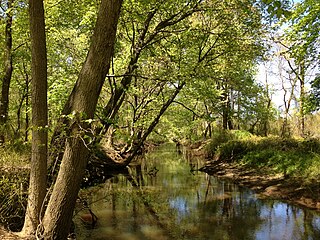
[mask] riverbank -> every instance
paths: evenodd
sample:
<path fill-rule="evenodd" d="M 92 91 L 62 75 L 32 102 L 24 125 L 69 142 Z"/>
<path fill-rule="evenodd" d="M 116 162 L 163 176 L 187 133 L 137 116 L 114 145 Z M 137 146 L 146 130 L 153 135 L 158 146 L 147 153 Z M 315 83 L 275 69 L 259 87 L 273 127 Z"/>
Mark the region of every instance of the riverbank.
<path fill-rule="evenodd" d="M 320 141 L 316 139 L 285 139 L 277 137 L 259 137 L 250 135 L 235 131 L 236 132 L 224 132 L 212 138 L 206 145 L 193 150 L 199 156 L 199 148 L 201 154 L 208 159 L 207 163 L 200 170 L 223 179 L 228 179 L 242 186 L 247 187 L 255 191 L 259 197 L 276 199 L 286 201 L 320 211 Z"/>
<path fill-rule="evenodd" d="M 320 211 L 320 182 L 315 181 L 311 182 L 306 182 L 302 179 L 297 178 L 295 179 L 285 177 L 283 174 L 278 174 L 270 173 L 269 169 L 262 168 L 260 169 L 247 167 L 238 163 L 217 162 L 211 162 L 200 170 L 222 179 L 227 179 L 232 181 L 240 186 L 246 187 L 251 189 L 256 193 L 259 198 L 266 198 L 285 201 L 296 204 L 301 206 Z"/>

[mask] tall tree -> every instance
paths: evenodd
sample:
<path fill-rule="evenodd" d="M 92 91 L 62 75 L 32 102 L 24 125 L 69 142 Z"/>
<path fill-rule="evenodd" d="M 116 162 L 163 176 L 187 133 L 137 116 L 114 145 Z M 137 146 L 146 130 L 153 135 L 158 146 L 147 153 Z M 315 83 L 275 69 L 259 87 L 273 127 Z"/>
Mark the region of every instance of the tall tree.
<path fill-rule="evenodd" d="M 74 112 L 74 118 L 69 122 L 68 129 L 69 136 L 66 141 L 66 146 L 61 165 L 42 223 L 44 228 L 43 234 L 45 239 L 66 239 L 71 223 L 73 211 L 77 196 L 87 163 L 89 154 L 88 144 L 85 139 L 85 135 L 88 134 L 89 128 L 88 120 L 93 118 L 97 103 L 97 101 L 110 66 L 110 61 L 113 54 L 113 50 L 118 20 L 122 3 L 122 0 L 102 0 L 101 3 L 89 51 L 80 73 L 76 84 L 69 100 L 71 112 Z"/>
<path fill-rule="evenodd" d="M 6 124 L 8 119 L 9 99 L 9 92 L 13 69 L 12 56 L 12 31 L 13 9 L 13 4 L 14 0 L 8 0 L 7 2 L 5 24 L 5 37 L 4 60 L 4 75 L 2 79 L 2 86 L 0 104 L 0 145 L 5 143 L 5 134 Z"/>
<path fill-rule="evenodd" d="M 47 64 L 46 47 L 45 24 L 43 0 L 30 0 L 29 5 L 31 42 L 32 58 L 32 123 L 32 152 L 30 174 L 30 178 L 28 203 L 24 226 L 22 231 L 24 235 L 32 235 L 35 233 L 41 219 L 41 213 L 44 202 L 46 191 L 47 156 L 47 142 L 48 138 L 47 125 L 48 120 L 47 111 Z"/>
<path fill-rule="evenodd" d="M 309 80 L 315 77 L 311 72 L 318 68 L 320 63 L 319 58 L 320 54 L 319 47 L 320 19 L 320 5 L 318 1 L 312 0 L 305 0 L 295 4 L 292 13 L 289 18 L 289 26 L 284 37 L 287 42 L 287 45 L 282 44 L 287 48 L 287 54 L 290 56 L 286 58 L 290 69 L 299 81 L 300 88 L 299 109 L 300 134 L 303 138 L 305 135 L 305 123 L 306 101 L 306 95 L 305 86 Z"/>

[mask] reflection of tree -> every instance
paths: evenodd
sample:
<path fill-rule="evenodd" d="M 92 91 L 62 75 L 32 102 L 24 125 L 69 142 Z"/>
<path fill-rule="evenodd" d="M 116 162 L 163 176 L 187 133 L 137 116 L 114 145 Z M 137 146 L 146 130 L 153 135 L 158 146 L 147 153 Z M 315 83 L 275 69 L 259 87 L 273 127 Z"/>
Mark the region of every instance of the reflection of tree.
<path fill-rule="evenodd" d="M 144 186 L 145 185 L 143 176 L 142 171 L 142 169 L 141 164 L 138 164 L 135 166 L 136 174 L 137 181 L 140 186 Z"/>
<path fill-rule="evenodd" d="M 142 161 L 134 165 L 123 175 L 118 175 L 110 181 L 112 188 L 108 193 L 109 199 L 108 205 L 103 208 L 112 210 L 110 217 L 113 222 L 108 221 L 114 231 L 114 236 L 127 231 L 135 235 L 137 239 L 154 239 L 142 230 L 143 226 L 148 226 L 161 237 L 165 239 L 221 239 L 232 240 L 243 239 L 248 240 L 257 238 L 258 233 L 267 238 L 274 231 L 277 203 L 273 201 L 261 201 L 256 199 L 252 193 L 245 189 L 241 189 L 232 183 L 225 181 L 197 172 L 193 176 L 189 170 L 189 162 L 176 155 L 173 148 L 172 154 L 158 152 L 156 157 L 150 155 L 146 161 Z M 281 221 L 285 223 L 281 233 L 291 233 L 288 227 L 296 224 L 293 228 L 298 239 L 307 239 L 306 235 L 315 239 L 320 239 L 319 227 L 316 227 L 313 214 L 301 215 L 301 209 L 289 206 L 282 209 Z M 148 172 L 155 166 L 160 171 L 155 177 L 148 175 Z"/>
<path fill-rule="evenodd" d="M 117 224 L 118 220 L 117 222 L 116 209 L 116 197 L 114 193 L 112 193 L 111 196 L 112 212 L 112 224 L 113 228 L 117 228 Z"/>
<path fill-rule="evenodd" d="M 206 197 L 206 201 L 198 204 L 200 219 L 202 219 L 202 224 L 199 224 L 198 229 L 201 238 L 218 239 L 228 239 L 232 240 L 239 239 L 255 239 L 255 231 L 261 226 L 262 220 L 259 220 L 259 207 L 257 207 L 257 202 L 246 199 L 246 192 L 239 192 L 239 189 L 234 184 L 223 183 L 212 185 L 213 193 L 210 199 Z M 210 190 L 206 189 L 206 195 Z"/>
<path fill-rule="evenodd" d="M 155 208 L 154 208 L 149 200 L 149 197 L 147 193 L 141 189 L 141 185 L 140 187 L 139 182 L 128 170 L 128 174 L 127 173 L 126 177 L 131 184 L 136 190 L 136 192 L 140 199 L 143 203 L 145 208 L 155 221 L 158 227 L 163 230 L 164 234 L 168 236 L 170 238 L 175 238 L 173 237 L 171 228 L 165 224 L 171 222 L 167 219 L 160 219 L 159 214 Z M 135 201 L 133 202 L 134 206 L 134 211 L 136 210 L 135 207 L 136 202 Z"/>

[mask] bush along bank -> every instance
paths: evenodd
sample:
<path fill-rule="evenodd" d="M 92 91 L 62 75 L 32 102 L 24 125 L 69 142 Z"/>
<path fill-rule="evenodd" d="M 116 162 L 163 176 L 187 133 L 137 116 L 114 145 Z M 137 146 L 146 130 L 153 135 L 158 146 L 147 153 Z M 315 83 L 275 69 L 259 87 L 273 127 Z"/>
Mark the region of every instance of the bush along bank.
<path fill-rule="evenodd" d="M 210 174 L 225 178 L 231 179 L 241 185 L 251 188 L 264 197 L 268 197 L 292 201 L 308 207 L 320 210 L 320 141 L 317 139 L 285 139 L 277 137 L 259 137 L 232 131 L 230 132 L 223 132 L 215 135 L 207 146 L 207 156 L 209 156 L 209 160 L 201 170 Z"/>

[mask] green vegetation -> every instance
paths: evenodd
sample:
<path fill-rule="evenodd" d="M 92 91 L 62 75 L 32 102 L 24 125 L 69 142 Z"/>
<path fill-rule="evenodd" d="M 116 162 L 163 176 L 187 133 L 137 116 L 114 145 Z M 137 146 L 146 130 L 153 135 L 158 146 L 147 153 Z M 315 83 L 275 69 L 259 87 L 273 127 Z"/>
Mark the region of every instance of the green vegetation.
<path fill-rule="evenodd" d="M 31 149 L 30 144 L 24 143 L 16 143 L 9 146 L 0 148 L 0 177 L 0 224 L 5 224 L 10 230 L 15 231 L 21 229 L 24 219 L 25 211 L 27 200 L 27 196 L 29 177 L 29 166 L 31 155 Z"/>
<path fill-rule="evenodd" d="M 23 170 L 19 169 L 14 169 L 10 168 L 5 170 L 0 170 L 1 177 L 0 182 L 0 224 L 5 224 L 10 230 L 15 231 L 21 229 L 24 220 L 25 210 L 27 200 L 27 196 L 28 182 L 29 176 L 28 171 Z"/>
<path fill-rule="evenodd" d="M 317 0 L 306 0 L 290 5 L 288 0 L 227 0 L 181 0 L 177 1 L 137 0 L 66 1 L 42 0 L 0 1 L 0 139 L 1 155 L 0 164 L 5 168 L 11 166 L 23 167 L 31 158 L 29 202 L 24 234 L 34 235 L 37 223 L 44 223 L 46 234 L 55 234 L 58 239 L 66 239 L 67 231 L 61 227 L 65 223 L 71 224 L 72 209 L 89 160 L 93 156 L 97 146 L 108 150 L 97 166 L 105 166 L 105 159 L 117 160 L 119 166 L 127 165 L 142 152 L 146 141 L 163 142 L 172 140 L 178 143 L 185 141 L 194 142 L 213 138 L 208 156 L 219 151 L 219 157 L 231 160 L 241 159 L 247 163 L 259 165 L 254 158 L 277 170 L 293 175 L 298 168 L 304 168 L 300 172 L 311 178 L 317 175 L 312 169 L 317 169 L 318 151 L 308 149 L 307 140 L 283 140 L 279 138 L 259 138 L 253 136 L 308 137 L 319 137 L 320 114 L 312 110 L 319 109 L 317 78 L 312 74 L 319 66 L 319 5 Z M 278 106 L 272 102 L 277 88 L 267 79 L 257 79 L 258 68 L 270 62 L 277 58 L 277 82 L 281 82 L 282 105 Z M 48 180 L 47 171 L 51 168 L 62 177 L 53 178 L 62 182 L 53 183 Z M 44 202 L 48 202 L 43 220 L 39 215 Z M 275 156 L 262 147 L 274 145 Z M 51 194 L 47 194 L 47 185 L 56 184 Z M 311 93 L 307 88 L 309 82 L 313 82 Z M 289 27 L 277 32 L 280 25 Z M 226 131 L 235 129 L 239 130 L 230 134 Z M 276 162 L 283 163 L 277 169 Z"/>
<path fill-rule="evenodd" d="M 29 143 L 23 142 L 18 142 L 18 141 L 14 143 L 7 146 L 3 147 L 0 148 L 0 166 L 6 168 L 14 167 L 19 168 L 24 168 L 28 167 L 30 162 L 31 156 L 31 147 Z"/>
<path fill-rule="evenodd" d="M 320 141 L 316 139 L 294 139 L 292 138 L 286 139 L 278 137 L 261 137 L 243 134 L 240 137 L 236 130 L 236 132 L 231 131 L 226 133 L 217 134 L 208 145 L 208 151 L 209 155 L 215 155 L 216 159 L 227 162 L 237 162 L 250 167 L 261 169 L 261 168 L 276 173 L 282 173 L 287 177 L 297 177 L 302 178 L 306 181 L 319 179 L 320 175 Z M 220 144 L 216 143 L 221 140 Z"/>

